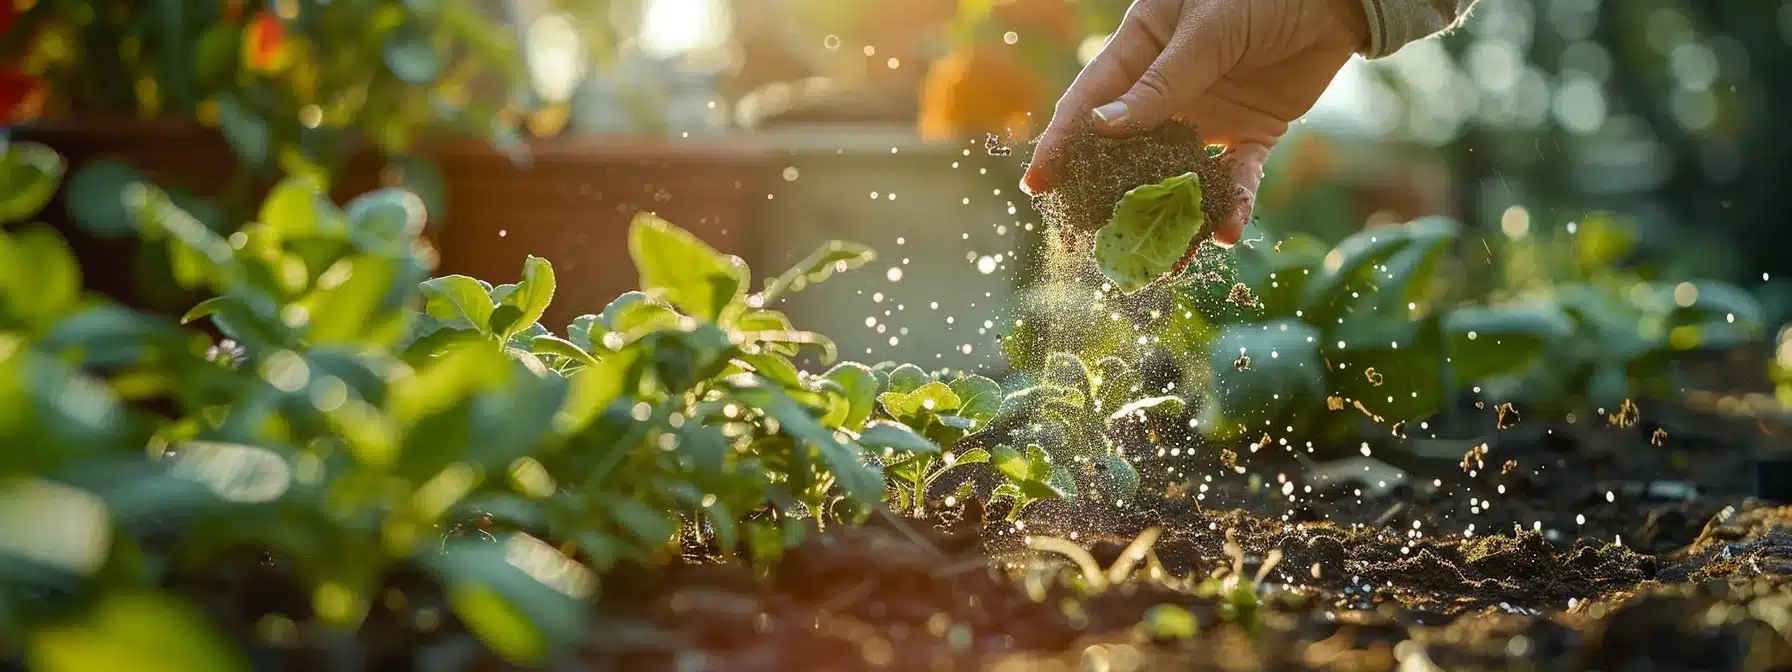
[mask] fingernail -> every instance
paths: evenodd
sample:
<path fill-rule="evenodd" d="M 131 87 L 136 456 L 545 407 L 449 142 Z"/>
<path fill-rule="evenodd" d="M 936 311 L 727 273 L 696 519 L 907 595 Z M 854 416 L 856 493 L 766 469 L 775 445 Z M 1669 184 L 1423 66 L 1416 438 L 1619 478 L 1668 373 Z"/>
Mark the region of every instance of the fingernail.
<path fill-rule="evenodd" d="M 1120 101 L 1115 101 L 1094 109 L 1093 114 L 1096 118 L 1105 123 L 1110 124 L 1120 123 L 1126 118 L 1128 111 L 1126 104 Z"/>

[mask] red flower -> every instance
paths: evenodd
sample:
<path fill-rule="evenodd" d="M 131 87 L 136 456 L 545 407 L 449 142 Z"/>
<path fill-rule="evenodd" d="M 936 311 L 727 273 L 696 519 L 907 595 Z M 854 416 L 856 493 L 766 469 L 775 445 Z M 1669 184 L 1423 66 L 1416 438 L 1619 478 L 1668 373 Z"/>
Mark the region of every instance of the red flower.
<path fill-rule="evenodd" d="M 14 63 L 0 63 L 0 128 L 35 118 L 41 110 L 47 92 L 45 83 L 37 77 L 18 71 Z M 10 0 L 0 0 L 0 35 L 8 35 L 15 29 L 19 15 L 17 3 Z"/>
<path fill-rule="evenodd" d="M 243 57 L 245 65 L 251 70 L 265 73 L 276 72 L 283 68 L 287 62 L 287 42 L 284 24 L 278 16 L 268 10 L 262 10 L 253 17 L 246 27 L 243 43 Z"/>

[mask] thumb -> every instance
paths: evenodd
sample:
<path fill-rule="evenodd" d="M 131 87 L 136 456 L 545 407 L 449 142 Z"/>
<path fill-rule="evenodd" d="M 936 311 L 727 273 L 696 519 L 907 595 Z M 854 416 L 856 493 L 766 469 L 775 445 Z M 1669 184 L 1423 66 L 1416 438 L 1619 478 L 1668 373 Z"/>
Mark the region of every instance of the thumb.
<path fill-rule="evenodd" d="M 1242 235 L 1243 228 L 1251 219 L 1264 172 L 1263 167 L 1269 156 L 1269 146 L 1256 143 L 1241 143 L 1231 148 L 1228 154 L 1231 175 L 1238 186 L 1236 192 L 1229 197 L 1235 199 L 1232 214 L 1214 228 L 1213 241 L 1225 248 L 1236 244 Z"/>
<path fill-rule="evenodd" d="M 1172 117 L 1179 109 L 1201 96 L 1239 61 L 1239 50 L 1229 47 L 1240 41 L 1225 39 L 1223 33 L 1225 22 L 1216 15 L 1218 4 L 1190 3 L 1191 7 L 1185 9 L 1168 43 L 1151 64 L 1126 92 L 1113 101 L 1094 109 L 1097 130 L 1109 135 L 1126 136 L 1154 129 Z"/>

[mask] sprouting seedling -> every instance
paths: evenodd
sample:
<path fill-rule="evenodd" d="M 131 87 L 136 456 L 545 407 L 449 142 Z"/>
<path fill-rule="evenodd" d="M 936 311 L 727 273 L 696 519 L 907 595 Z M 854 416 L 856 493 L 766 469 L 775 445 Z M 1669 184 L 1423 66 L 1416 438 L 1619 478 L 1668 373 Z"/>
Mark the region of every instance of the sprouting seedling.
<path fill-rule="evenodd" d="M 1235 530 L 1230 528 L 1226 531 L 1223 552 L 1232 559 L 1232 569 L 1224 578 L 1208 580 L 1197 592 L 1222 598 L 1221 612 L 1223 618 L 1238 624 L 1248 632 L 1256 632 L 1261 625 L 1260 608 L 1265 580 L 1283 558 L 1280 548 L 1271 548 L 1256 572 L 1248 581 L 1244 574 L 1246 555 L 1242 546 L 1237 542 Z"/>
<path fill-rule="evenodd" d="M 1072 541 L 1058 537 L 1044 536 L 1029 536 L 1026 541 L 1027 546 L 1035 550 L 1058 553 L 1076 564 L 1083 578 L 1083 584 L 1090 594 L 1100 593 L 1112 586 L 1126 582 L 1139 564 L 1151 558 L 1151 551 L 1162 532 L 1161 528 L 1153 527 L 1145 530 L 1131 542 L 1109 568 L 1103 571 L 1090 553 L 1080 545 Z"/>

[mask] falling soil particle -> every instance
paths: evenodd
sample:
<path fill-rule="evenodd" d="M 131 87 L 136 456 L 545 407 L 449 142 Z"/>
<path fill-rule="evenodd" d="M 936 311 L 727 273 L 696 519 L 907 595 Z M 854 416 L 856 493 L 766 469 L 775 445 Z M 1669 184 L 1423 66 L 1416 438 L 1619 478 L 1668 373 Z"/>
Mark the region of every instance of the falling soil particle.
<path fill-rule="evenodd" d="M 1520 420 L 1520 415 L 1511 402 L 1501 404 L 1497 408 L 1497 427 L 1502 430 L 1508 429 L 1518 424 Z"/>

